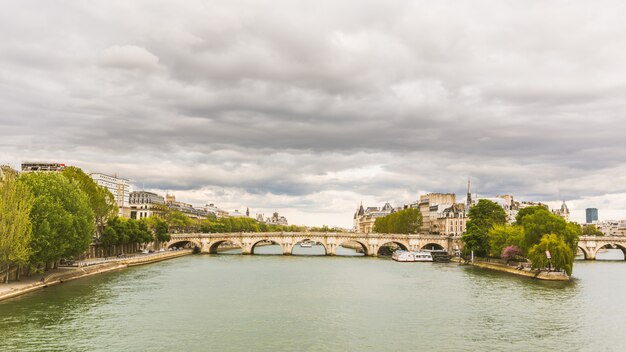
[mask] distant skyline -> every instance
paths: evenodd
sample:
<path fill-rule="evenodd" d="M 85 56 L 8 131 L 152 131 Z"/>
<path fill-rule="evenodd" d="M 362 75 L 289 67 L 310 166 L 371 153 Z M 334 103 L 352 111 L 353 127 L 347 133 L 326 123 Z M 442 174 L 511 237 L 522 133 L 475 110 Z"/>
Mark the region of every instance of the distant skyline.
<path fill-rule="evenodd" d="M 184 1 L 129 2 L 125 1 L 25 1 L 4 3 L 0 16 L 0 161 L 16 167 L 25 160 L 60 161 L 92 171 L 120 175 L 149 190 L 174 192 L 179 199 L 197 205 L 212 203 L 229 210 L 250 208 L 252 213 L 278 211 L 295 224 L 351 226 L 353 212 L 361 201 L 368 206 L 398 205 L 413 202 L 426 192 L 453 192 L 464 200 L 468 175 L 480 197 L 511 193 L 517 200 L 542 201 L 556 209 L 565 199 L 575 221 L 585 221 L 585 208 L 598 207 L 600 220 L 626 218 L 626 111 L 625 22 L 622 18 L 626 4 L 619 1 L 584 2 L 420 1 Z"/>

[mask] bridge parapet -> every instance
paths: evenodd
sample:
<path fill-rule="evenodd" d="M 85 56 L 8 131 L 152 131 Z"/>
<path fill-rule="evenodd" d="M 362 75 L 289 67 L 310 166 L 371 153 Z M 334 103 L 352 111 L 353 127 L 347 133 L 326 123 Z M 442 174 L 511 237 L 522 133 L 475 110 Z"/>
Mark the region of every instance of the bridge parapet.
<path fill-rule="evenodd" d="M 290 254 L 294 245 L 305 240 L 316 241 L 325 247 L 327 255 L 335 255 L 336 248 L 347 242 L 355 242 L 360 244 L 367 255 L 376 256 L 380 247 L 390 242 L 395 243 L 401 247 L 410 250 L 419 250 L 429 245 L 448 250 L 450 253 L 461 248 L 461 242 L 459 237 L 452 237 L 436 235 L 407 234 L 354 233 L 350 232 L 238 232 L 234 233 L 171 233 L 172 240 L 164 245 L 168 247 L 178 243 L 190 243 L 199 248 L 202 253 L 214 253 L 220 243 L 231 242 L 241 247 L 244 254 L 252 254 L 256 244 L 263 241 L 271 241 L 281 246 L 284 254 Z"/>

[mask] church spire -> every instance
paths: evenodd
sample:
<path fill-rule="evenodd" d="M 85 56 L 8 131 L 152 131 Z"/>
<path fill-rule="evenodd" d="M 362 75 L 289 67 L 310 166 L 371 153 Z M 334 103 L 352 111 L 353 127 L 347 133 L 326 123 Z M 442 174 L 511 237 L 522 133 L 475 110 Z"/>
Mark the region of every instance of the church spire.
<path fill-rule="evenodd" d="M 469 206 L 470 208 L 472 202 L 471 189 L 471 181 L 469 176 L 468 178 L 467 196 L 467 207 L 469 210 Z"/>

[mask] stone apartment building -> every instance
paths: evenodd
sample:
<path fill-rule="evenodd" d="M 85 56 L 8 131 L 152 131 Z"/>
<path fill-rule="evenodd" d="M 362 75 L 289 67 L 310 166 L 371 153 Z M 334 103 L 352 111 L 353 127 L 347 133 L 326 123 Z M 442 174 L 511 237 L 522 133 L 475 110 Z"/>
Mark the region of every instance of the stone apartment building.
<path fill-rule="evenodd" d="M 153 216 L 163 217 L 167 208 L 163 197 L 154 193 L 145 191 L 135 191 L 130 193 L 129 198 L 130 218 L 135 219 L 141 219 Z"/>
<path fill-rule="evenodd" d="M 374 225 L 376 219 L 390 214 L 394 211 L 393 207 L 389 203 L 385 203 L 382 208 L 374 207 L 370 207 L 364 208 L 362 204 L 359 207 L 355 213 L 353 219 L 353 228 L 354 232 L 359 233 L 372 233 Z"/>

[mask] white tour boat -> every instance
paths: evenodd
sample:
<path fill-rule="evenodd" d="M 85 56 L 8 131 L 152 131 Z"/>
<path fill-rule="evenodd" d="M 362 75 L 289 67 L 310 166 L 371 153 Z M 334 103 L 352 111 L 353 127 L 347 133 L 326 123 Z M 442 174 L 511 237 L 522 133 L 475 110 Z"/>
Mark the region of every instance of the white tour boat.
<path fill-rule="evenodd" d="M 396 250 L 392 255 L 392 259 L 399 262 L 432 262 L 433 258 L 430 252 L 420 251 L 415 252 L 402 250 Z"/>
<path fill-rule="evenodd" d="M 309 241 L 305 241 L 300 243 L 300 247 L 308 248 L 312 247 L 313 243 L 314 242 Z"/>

